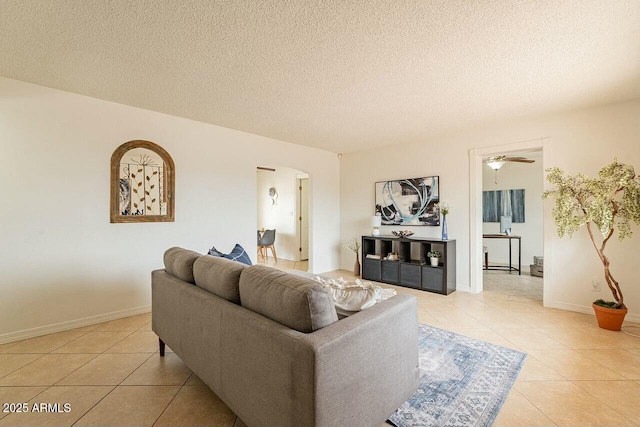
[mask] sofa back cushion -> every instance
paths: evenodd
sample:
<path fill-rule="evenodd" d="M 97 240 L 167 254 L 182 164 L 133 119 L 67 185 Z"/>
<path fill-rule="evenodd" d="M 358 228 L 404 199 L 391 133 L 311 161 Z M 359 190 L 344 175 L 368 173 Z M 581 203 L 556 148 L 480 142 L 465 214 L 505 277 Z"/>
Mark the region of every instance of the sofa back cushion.
<path fill-rule="evenodd" d="M 240 277 L 240 298 L 242 306 L 295 330 L 306 333 L 312 332 L 338 321 L 337 313 L 329 292 L 324 286 L 312 280 L 283 272 L 272 268 L 259 265 L 244 268 Z"/>
<path fill-rule="evenodd" d="M 164 263 L 166 271 L 173 276 L 189 283 L 194 284 L 195 282 L 193 272 L 193 266 L 195 262 L 202 254 L 189 250 L 177 247 L 173 247 L 164 252 Z"/>
<path fill-rule="evenodd" d="M 239 281 L 242 272 L 246 267 L 246 265 L 238 262 L 232 261 L 228 259 L 209 255 L 205 255 L 197 259 L 194 264 L 193 270 L 196 285 L 218 296 L 236 304 L 240 304 Z"/>

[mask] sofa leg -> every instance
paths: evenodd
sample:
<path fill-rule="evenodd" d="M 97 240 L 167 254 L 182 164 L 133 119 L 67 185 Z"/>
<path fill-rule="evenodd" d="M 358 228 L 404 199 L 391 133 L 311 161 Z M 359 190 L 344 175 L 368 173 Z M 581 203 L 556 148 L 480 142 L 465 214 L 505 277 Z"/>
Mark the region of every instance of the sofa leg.
<path fill-rule="evenodd" d="M 159 338 L 159 348 L 160 356 L 163 357 L 165 356 L 165 344 L 162 339 Z"/>

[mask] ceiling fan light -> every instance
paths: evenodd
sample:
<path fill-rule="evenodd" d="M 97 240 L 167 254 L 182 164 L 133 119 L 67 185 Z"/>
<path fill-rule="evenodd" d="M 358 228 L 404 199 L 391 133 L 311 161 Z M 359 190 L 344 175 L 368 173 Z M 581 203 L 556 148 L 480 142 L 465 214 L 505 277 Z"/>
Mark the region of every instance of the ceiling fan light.
<path fill-rule="evenodd" d="M 505 163 L 504 161 L 490 161 L 492 162 L 488 162 L 487 165 L 494 170 L 497 170 L 501 168 Z"/>

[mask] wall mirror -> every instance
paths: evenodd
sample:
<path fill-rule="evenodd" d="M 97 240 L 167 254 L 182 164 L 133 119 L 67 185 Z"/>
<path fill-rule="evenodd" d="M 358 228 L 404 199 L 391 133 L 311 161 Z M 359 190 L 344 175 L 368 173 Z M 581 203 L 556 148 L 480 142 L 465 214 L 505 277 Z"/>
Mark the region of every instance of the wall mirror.
<path fill-rule="evenodd" d="M 147 222 L 174 222 L 174 208 L 175 174 L 173 161 L 169 154 L 160 146 L 150 141 L 134 140 L 123 144 L 116 149 L 111 158 L 111 223 Z"/>

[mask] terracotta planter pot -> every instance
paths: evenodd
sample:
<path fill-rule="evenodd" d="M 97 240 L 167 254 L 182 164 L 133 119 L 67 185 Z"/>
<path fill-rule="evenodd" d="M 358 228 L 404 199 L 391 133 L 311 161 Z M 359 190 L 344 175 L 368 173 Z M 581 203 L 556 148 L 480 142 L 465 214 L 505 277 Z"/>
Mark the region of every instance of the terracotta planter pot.
<path fill-rule="evenodd" d="M 592 304 L 598 323 L 599 327 L 605 329 L 615 331 L 620 331 L 623 322 L 626 315 L 628 311 L 624 305 L 622 309 L 615 309 L 603 307 L 595 304 Z"/>

